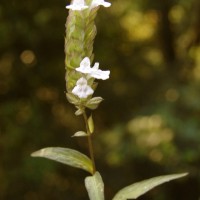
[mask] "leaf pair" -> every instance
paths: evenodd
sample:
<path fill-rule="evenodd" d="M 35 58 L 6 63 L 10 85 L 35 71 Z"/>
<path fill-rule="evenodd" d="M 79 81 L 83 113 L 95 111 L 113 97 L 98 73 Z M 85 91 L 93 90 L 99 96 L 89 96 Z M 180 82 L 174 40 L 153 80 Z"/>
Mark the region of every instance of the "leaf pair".
<path fill-rule="evenodd" d="M 117 193 L 112 200 L 121 200 L 136 199 L 150 190 L 157 186 L 169 181 L 180 178 L 187 175 L 187 173 L 182 173 L 180 174 L 176 174 L 161 176 L 156 177 L 139 182 L 133 184 L 126 187 L 122 189 L 118 192 Z M 87 177 L 85 180 L 85 184 L 90 200 L 104 200 L 104 185 L 101 177 L 98 171 L 93 176 Z"/>
<path fill-rule="evenodd" d="M 84 101 L 80 101 L 80 99 L 78 97 L 71 93 L 66 93 L 67 100 L 72 104 L 74 104 L 79 110 L 79 108 L 81 105 L 88 108 L 92 110 L 95 110 L 103 100 L 103 98 L 101 97 L 94 97 L 88 100 L 86 99 L 85 103 Z M 82 112 L 79 113 L 82 114 Z"/>
<path fill-rule="evenodd" d="M 91 160 L 85 155 L 75 150 L 67 148 L 55 147 L 48 147 L 35 152 L 31 154 L 31 156 L 36 157 L 42 157 L 50 159 L 73 167 L 82 169 L 92 174 L 93 172 L 93 168 Z M 113 200 L 119 200 L 136 199 L 150 190 L 157 186 L 169 181 L 183 177 L 187 175 L 187 173 L 182 173 L 180 174 L 175 174 L 155 177 L 132 184 L 122 189 L 114 196 Z M 91 176 L 86 177 L 85 182 L 85 184 L 90 200 L 104 200 L 104 185 L 103 181 L 99 172 L 97 172 Z"/>

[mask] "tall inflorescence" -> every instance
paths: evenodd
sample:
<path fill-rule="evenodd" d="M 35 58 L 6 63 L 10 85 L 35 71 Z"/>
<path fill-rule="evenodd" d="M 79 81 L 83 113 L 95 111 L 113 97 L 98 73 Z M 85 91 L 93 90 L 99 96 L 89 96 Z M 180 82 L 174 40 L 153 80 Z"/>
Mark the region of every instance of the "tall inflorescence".
<path fill-rule="evenodd" d="M 97 85 L 94 79 L 100 79 L 104 80 L 109 79 L 110 71 L 103 71 L 99 69 L 99 64 L 97 61 L 92 68 L 91 65 L 94 57 L 93 50 L 93 43 L 97 32 L 94 20 L 96 16 L 98 10 L 101 5 L 105 7 L 111 6 L 110 2 L 106 2 L 103 0 L 75 0 L 69 5 L 65 8 L 69 9 L 69 13 L 66 24 L 65 51 L 65 64 L 66 74 L 65 76 L 67 93 L 66 94 L 67 98 L 70 103 L 74 104 L 77 109 L 75 115 L 82 115 L 86 107 L 93 110 L 97 108 L 102 99 L 101 97 L 97 97 L 91 98 Z"/>

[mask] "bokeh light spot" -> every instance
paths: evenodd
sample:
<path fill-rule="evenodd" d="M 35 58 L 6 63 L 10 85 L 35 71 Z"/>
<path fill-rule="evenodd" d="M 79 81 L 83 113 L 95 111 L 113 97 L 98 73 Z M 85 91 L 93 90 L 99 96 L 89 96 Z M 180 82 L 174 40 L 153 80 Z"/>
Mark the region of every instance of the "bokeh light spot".
<path fill-rule="evenodd" d="M 127 35 L 130 41 L 143 41 L 149 39 L 154 35 L 156 28 L 158 20 L 158 18 L 157 13 L 153 11 L 143 14 L 141 12 L 135 11 L 134 12 L 130 12 L 121 19 L 120 23 L 123 28 L 127 31 Z"/>
<path fill-rule="evenodd" d="M 161 51 L 159 49 L 155 49 L 151 48 L 152 49 L 148 49 L 145 53 L 145 56 L 146 60 L 152 64 L 157 66 L 161 69 L 164 67 L 161 65 L 163 61 L 163 57 Z"/>
<path fill-rule="evenodd" d="M 190 56 L 195 60 L 195 64 L 196 64 L 193 70 L 193 75 L 196 81 L 199 81 L 200 79 L 200 46 L 199 46 L 192 48 L 190 51 Z"/>
<path fill-rule="evenodd" d="M 173 7 L 172 8 L 169 13 L 169 18 L 171 22 L 175 23 L 179 23 L 183 18 L 185 14 L 185 12 L 182 6 L 178 5 L 177 5 Z"/>
<path fill-rule="evenodd" d="M 18 109 L 16 113 L 16 119 L 19 124 L 24 124 L 31 118 L 32 114 L 32 112 L 30 102 L 22 100 L 21 99 L 18 103 Z"/>
<path fill-rule="evenodd" d="M 159 115 L 153 115 L 149 116 L 143 116 L 132 119 L 127 125 L 127 129 L 129 133 L 133 136 L 136 141 L 136 144 L 141 147 L 146 149 L 151 148 L 157 147 L 162 144 L 170 142 L 173 138 L 174 135 L 171 129 L 165 126 L 165 124 L 161 116 Z"/>
<path fill-rule="evenodd" d="M 13 55 L 9 54 L 7 54 L 3 55 L 0 59 L 0 74 L 5 76 L 10 74 L 10 73 L 12 69 L 13 62 L 14 60 Z"/>
<path fill-rule="evenodd" d="M 155 162 L 159 162 L 158 163 L 162 160 L 163 156 L 161 151 L 157 149 L 153 149 L 155 150 L 150 151 L 149 156 L 150 159 Z"/>
<path fill-rule="evenodd" d="M 39 99 L 42 101 L 55 101 L 58 97 L 58 93 L 56 89 L 52 88 L 45 87 L 41 87 L 37 89 L 36 94 L 36 95 L 38 98 Z"/>
<path fill-rule="evenodd" d="M 174 102 L 179 98 L 179 94 L 177 90 L 172 88 L 170 89 L 168 89 L 165 94 L 166 100 L 170 102 Z"/>
<path fill-rule="evenodd" d="M 25 50 L 21 53 L 20 58 L 21 60 L 24 64 L 29 65 L 33 64 L 36 60 L 36 57 L 33 51 L 29 50 Z"/>

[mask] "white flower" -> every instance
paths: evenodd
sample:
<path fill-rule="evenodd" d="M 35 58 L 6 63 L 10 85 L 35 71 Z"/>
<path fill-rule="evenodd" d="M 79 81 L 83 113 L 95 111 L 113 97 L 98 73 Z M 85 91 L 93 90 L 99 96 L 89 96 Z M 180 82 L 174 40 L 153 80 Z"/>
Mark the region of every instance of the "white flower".
<path fill-rule="evenodd" d="M 81 61 L 80 66 L 79 68 L 76 68 L 76 71 L 78 71 L 82 73 L 85 73 L 86 74 L 91 72 L 90 61 L 91 60 L 87 57 L 86 57 Z"/>
<path fill-rule="evenodd" d="M 88 96 L 93 94 L 94 92 L 94 91 L 88 84 L 87 86 L 87 81 L 86 79 L 82 77 L 82 78 L 79 79 L 76 83 L 76 85 L 72 91 L 72 93 L 82 99 L 83 98 L 87 98 Z"/>
<path fill-rule="evenodd" d="M 83 0 L 74 0 L 72 4 L 65 7 L 68 9 L 75 10 L 83 10 L 89 7 L 86 5 L 85 6 L 85 1 Z"/>
<path fill-rule="evenodd" d="M 94 68 L 91 68 L 90 63 L 90 61 L 88 57 L 86 57 L 81 61 L 80 66 L 81 67 L 76 68 L 76 71 L 78 71 L 84 74 L 88 74 L 89 76 L 94 78 L 99 79 L 105 80 L 109 78 L 110 72 L 109 70 L 105 71 L 100 70 L 99 67 L 99 63 L 95 63 L 93 67 Z"/>
<path fill-rule="evenodd" d="M 90 7 L 91 9 L 101 5 L 105 7 L 110 7 L 111 5 L 112 4 L 103 0 L 93 0 Z"/>

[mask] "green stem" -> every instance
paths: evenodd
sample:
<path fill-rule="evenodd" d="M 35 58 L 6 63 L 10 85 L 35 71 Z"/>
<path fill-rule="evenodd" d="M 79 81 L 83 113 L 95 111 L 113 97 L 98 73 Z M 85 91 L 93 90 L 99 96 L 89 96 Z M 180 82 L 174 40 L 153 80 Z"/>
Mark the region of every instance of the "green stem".
<path fill-rule="evenodd" d="M 83 115 L 86 127 L 88 142 L 90 157 L 92 161 L 93 169 L 93 175 L 96 171 L 96 167 L 95 164 L 94 153 L 92 141 L 92 137 L 91 137 L 92 135 L 89 129 L 88 123 L 88 119 L 86 114 L 84 110 Z"/>

